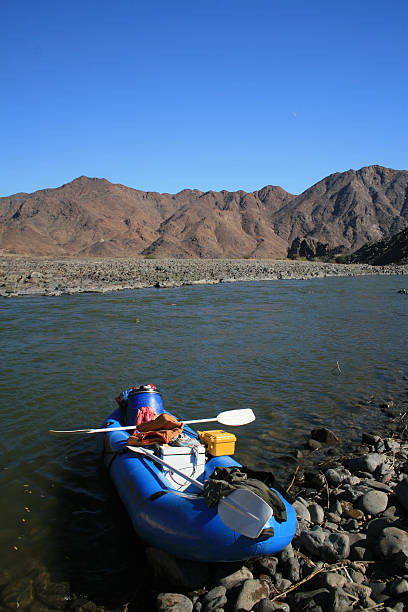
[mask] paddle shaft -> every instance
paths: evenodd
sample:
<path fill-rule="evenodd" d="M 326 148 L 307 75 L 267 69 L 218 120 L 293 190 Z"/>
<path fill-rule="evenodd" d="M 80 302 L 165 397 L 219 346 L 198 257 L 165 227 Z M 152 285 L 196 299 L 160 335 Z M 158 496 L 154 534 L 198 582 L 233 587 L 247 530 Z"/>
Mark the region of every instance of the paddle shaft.
<path fill-rule="evenodd" d="M 201 419 L 196 420 L 182 421 L 184 425 L 185 424 L 193 424 L 198 423 L 211 422 L 218 421 L 218 416 L 217 418 L 213 418 Z"/>
<path fill-rule="evenodd" d="M 183 472 L 170 464 L 161 459 L 151 452 L 139 447 L 126 446 L 126 448 L 136 453 L 140 453 L 151 459 L 156 462 L 166 467 L 171 471 L 179 475 L 192 484 L 203 490 L 204 486 L 201 482 L 188 476 Z M 257 517 L 251 513 L 245 508 L 236 502 L 234 501 L 229 501 L 225 496 L 222 500 L 224 504 L 232 508 L 238 510 L 242 514 L 257 519 Z"/>
<path fill-rule="evenodd" d="M 137 429 L 137 425 L 130 425 L 128 426 L 124 426 L 101 428 L 97 428 L 77 430 L 67 430 L 63 431 L 55 430 L 49 430 L 49 433 L 58 434 L 76 434 L 83 433 L 90 434 L 108 432 L 127 430 L 133 430 Z M 196 423 L 205 422 L 211 422 L 218 421 L 218 417 L 214 418 L 208 419 L 189 421 L 180 421 L 184 424 Z"/>
<path fill-rule="evenodd" d="M 147 450 L 140 447 L 135 447 L 127 446 L 128 449 L 134 452 L 143 454 L 154 461 L 168 468 L 173 472 L 181 476 L 190 483 L 195 485 L 202 490 L 204 486 L 201 482 L 186 475 L 185 473 L 166 462 Z"/>
<path fill-rule="evenodd" d="M 137 427 L 136 425 L 132 425 L 130 426 L 125 426 L 108 428 L 100 429 L 92 429 L 91 431 L 97 433 L 95 432 L 114 431 L 127 430 L 136 429 Z M 205 422 L 211 422 L 218 421 L 218 417 L 214 417 L 216 418 L 203 419 L 184 421 L 180 421 L 181 424 L 182 422 L 185 426 L 186 425 Z"/>

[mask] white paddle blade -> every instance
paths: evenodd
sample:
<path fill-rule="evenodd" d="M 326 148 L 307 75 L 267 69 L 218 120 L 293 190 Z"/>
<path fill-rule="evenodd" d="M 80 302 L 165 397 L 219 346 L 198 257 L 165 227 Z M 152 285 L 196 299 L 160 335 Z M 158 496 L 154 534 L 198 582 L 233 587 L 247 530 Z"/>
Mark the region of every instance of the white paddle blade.
<path fill-rule="evenodd" d="M 257 495 L 251 491 L 243 488 L 238 488 L 226 497 L 221 500 L 218 505 L 218 514 L 222 522 L 229 528 L 251 539 L 256 539 L 260 534 L 272 516 L 273 512 L 271 507 Z"/>
<path fill-rule="evenodd" d="M 234 426 L 238 426 L 247 424 L 253 422 L 255 419 L 255 415 L 251 409 L 242 409 L 236 410 L 223 412 L 219 414 L 217 418 L 218 422 L 224 425 Z"/>

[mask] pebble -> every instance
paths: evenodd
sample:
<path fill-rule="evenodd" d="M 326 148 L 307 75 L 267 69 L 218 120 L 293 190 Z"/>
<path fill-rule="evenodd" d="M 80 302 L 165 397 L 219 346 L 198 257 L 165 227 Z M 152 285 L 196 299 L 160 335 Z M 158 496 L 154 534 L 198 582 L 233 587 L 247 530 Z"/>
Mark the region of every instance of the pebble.
<path fill-rule="evenodd" d="M 326 469 L 325 476 L 329 485 L 333 487 L 336 487 L 340 485 L 346 477 L 343 472 L 337 469 L 331 468 L 327 470 Z"/>
<path fill-rule="evenodd" d="M 325 532 L 320 528 L 313 527 L 310 531 L 304 530 L 300 533 L 298 539 L 299 543 L 305 551 L 309 553 L 313 556 L 320 557 L 320 551 L 326 538 L 327 532 Z"/>
<path fill-rule="evenodd" d="M 371 596 L 371 588 L 368 586 L 363 584 L 347 581 L 343 587 L 346 592 L 352 595 L 361 599 L 365 600 Z"/>
<path fill-rule="evenodd" d="M 387 583 L 379 581 L 378 582 L 374 582 L 370 583 L 371 591 L 371 595 L 373 599 L 376 603 L 382 603 L 388 599 L 390 597 L 386 594 L 387 584 Z"/>
<path fill-rule="evenodd" d="M 370 453 L 357 457 L 350 458 L 346 462 L 346 467 L 350 469 L 353 472 L 360 471 L 372 473 L 376 470 L 383 461 L 382 455 L 377 453 Z"/>
<path fill-rule="evenodd" d="M 361 510 L 353 508 L 351 509 L 346 511 L 344 515 L 349 518 L 353 519 L 357 521 L 362 521 L 365 517 L 364 518 L 364 514 Z"/>
<path fill-rule="evenodd" d="M 315 526 L 311 531 L 301 531 L 299 538 L 299 542 L 307 552 L 321 560 L 329 562 L 336 562 L 346 558 L 349 555 L 350 547 L 348 535 L 344 533 L 331 533 Z"/>
<path fill-rule="evenodd" d="M 345 484 L 343 492 L 339 496 L 344 500 L 350 502 L 352 506 L 363 494 L 369 490 L 364 488 L 354 486 L 350 484 Z"/>
<path fill-rule="evenodd" d="M 408 534 L 407 532 L 395 527 L 387 527 L 383 529 L 377 545 L 377 551 L 381 559 L 383 559 L 395 562 L 400 567 L 405 570 L 408 558 Z"/>
<path fill-rule="evenodd" d="M 193 612 L 193 604 L 191 600 L 186 596 L 182 594 L 172 593 L 162 593 L 157 596 L 156 602 L 156 607 L 159 612 Z"/>
<path fill-rule="evenodd" d="M 258 560 L 258 566 L 261 573 L 265 572 L 268 575 L 274 575 L 276 571 L 278 564 L 278 559 L 275 557 L 263 557 Z M 244 579 L 237 581 L 240 582 L 245 579 L 253 577 L 252 573 L 246 568 L 247 574 Z"/>
<path fill-rule="evenodd" d="M 399 502 L 408 513 L 408 478 L 404 477 L 397 485 L 395 489 L 395 493 Z"/>
<path fill-rule="evenodd" d="M 249 612 L 253 609 L 254 605 L 264 598 L 268 598 L 270 591 L 268 585 L 264 582 L 257 579 L 249 579 L 244 582 L 237 598 L 234 609 L 238 612 Z"/>
<path fill-rule="evenodd" d="M 319 450 L 322 446 L 322 444 L 316 440 L 312 439 L 309 439 L 306 445 L 307 449 L 312 451 Z"/>
<path fill-rule="evenodd" d="M 346 577 L 336 572 L 325 572 L 323 576 L 322 575 L 322 580 L 323 586 L 330 588 L 343 587 L 346 582 Z"/>
<path fill-rule="evenodd" d="M 329 589 L 323 588 L 297 593 L 294 595 L 293 600 L 294 604 L 293 609 L 297 611 L 306 610 L 319 610 L 318 605 L 322 611 L 329 610 L 330 605 L 331 593 Z"/>
<path fill-rule="evenodd" d="M 402 596 L 405 596 L 408 592 L 408 583 L 407 579 L 403 578 L 398 578 L 392 582 L 390 586 L 390 592 L 392 596 L 398 598 Z"/>
<path fill-rule="evenodd" d="M 287 558 L 286 562 L 282 562 L 282 566 L 284 574 L 286 575 L 291 582 L 297 582 L 300 578 L 300 564 L 298 558 L 295 557 L 291 558 Z"/>
<path fill-rule="evenodd" d="M 391 612 L 406 612 L 406 607 L 404 602 L 400 601 L 401 602 L 396 602 L 393 606 L 391 610 L 393 611 Z"/>
<path fill-rule="evenodd" d="M 307 508 L 308 510 L 310 515 L 310 519 L 313 524 L 316 524 L 321 525 L 323 522 L 325 518 L 325 514 L 323 508 L 318 504 L 314 502 L 314 503 L 309 504 Z"/>
<path fill-rule="evenodd" d="M 326 486 L 326 480 L 324 474 L 317 472 L 313 472 L 309 471 L 305 473 L 305 484 L 309 487 L 313 489 L 320 490 Z"/>
<path fill-rule="evenodd" d="M 361 442 L 362 440 L 362 444 L 366 444 L 371 446 L 375 446 L 381 439 L 380 436 L 367 432 L 363 432 Z"/>
<path fill-rule="evenodd" d="M 263 599 L 254 606 L 254 612 L 273 612 L 277 611 L 282 612 L 290 612 L 290 608 L 288 604 L 282 601 L 276 600 L 278 601 L 272 601 L 269 599 Z"/>
<path fill-rule="evenodd" d="M 336 562 L 344 559 L 348 557 L 350 551 L 349 536 L 345 533 L 330 533 L 324 542 L 325 550 L 325 555 L 326 559 L 330 562 Z"/>
<path fill-rule="evenodd" d="M 372 515 L 376 515 L 381 513 L 387 508 L 388 502 L 388 497 L 386 493 L 382 491 L 377 490 L 373 490 L 364 494 L 359 500 L 359 504 L 361 509 L 365 514 Z"/>
<path fill-rule="evenodd" d="M 353 569 L 355 568 L 351 568 L 347 570 L 354 583 L 361 584 L 363 583 L 365 579 L 365 574 L 360 571 Z"/>
<path fill-rule="evenodd" d="M 336 524 L 341 522 L 341 516 L 338 514 L 331 512 L 330 512 L 326 514 L 326 517 L 329 522 Z"/>
<path fill-rule="evenodd" d="M 309 523 L 311 523 L 310 514 L 309 510 L 307 508 L 302 502 L 297 499 L 293 504 L 296 514 L 297 517 Z"/>
<path fill-rule="evenodd" d="M 213 612 L 223 607 L 227 603 L 226 590 L 225 586 L 217 586 L 212 589 L 205 594 L 202 600 L 202 608 L 203 612 Z"/>
<path fill-rule="evenodd" d="M 247 567 L 243 566 L 242 568 L 231 574 L 219 580 L 219 583 L 228 590 L 245 581 L 253 578 L 253 575 Z M 267 560 L 264 560 L 264 563 L 267 564 Z M 273 563 L 273 564 L 276 570 L 276 565 Z"/>
<path fill-rule="evenodd" d="M 332 594 L 331 605 L 330 609 L 336 612 L 348 612 L 352 610 L 351 604 L 352 603 L 346 591 L 342 588 L 338 587 L 333 590 Z M 326 612 L 327 607 L 321 611 Z"/>
<path fill-rule="evenodd" d="M 316 428 L 312 430 L 310 436 L 313 440 L 317 440 L 319 442 L 323 444 L 332 445 L 337 445 L 340 441 L 336 434 L 330 430 L 326 428 L 322 427 L 323 428 Z"/>

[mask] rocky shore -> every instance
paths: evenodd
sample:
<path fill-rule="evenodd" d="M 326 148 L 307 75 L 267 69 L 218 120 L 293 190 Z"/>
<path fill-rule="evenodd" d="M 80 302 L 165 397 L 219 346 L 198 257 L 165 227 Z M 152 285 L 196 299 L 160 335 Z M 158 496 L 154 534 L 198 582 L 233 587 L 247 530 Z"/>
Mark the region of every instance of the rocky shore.
<path fill-rule="evenodd" d="M 319 277 L 372 275 L 385 274 L 408 274 L 408 266 L 391 265 L 387 266 L 373 266 L 366 264 L 339 264 L 302 261 L 274 260 L 168 259 L 105 259 L 65 259 L 55 260 L 40 258 L 29 258 L 2 256 L 0 260 L 0 296 L 9 297 L 32 295 L 52 295 L 71 294 L 87 292 L 104 292 L 151 287 L 168 288 L 185 285 L 202 284 L 214 284 L 223 282 L 295 279 L 307 279 Z"/>
<path fill-rule="evenodd" d="M 298 463 L 286 492 L 295 496 L 294 505 L 298 518 L 298 529 L 292 544 L 275 556 L 265 557 L 243 564 L 219 564 L 211 568 L 203 565 L 178 561 L 149 548 L 147 554 L 160 579 L 174 582 L 180 589 L 158 594 L 155 608 L 161 612 L 224 612 L 266 612 L 278 610 L 286 612 L 344 612 L 354 610 L 378 610 L 403 612 L 408 609 L 408 427 L 405 410 L 408 406 L 396 407 L 393 402 L 384 402 L 380 409 L 391 417 L 383 435 L 365 432 L 360 443 L 355 445 L 340 440 L 328 429 L 320 428 L 312 431 L 304 449 L 295 451 Z"/>

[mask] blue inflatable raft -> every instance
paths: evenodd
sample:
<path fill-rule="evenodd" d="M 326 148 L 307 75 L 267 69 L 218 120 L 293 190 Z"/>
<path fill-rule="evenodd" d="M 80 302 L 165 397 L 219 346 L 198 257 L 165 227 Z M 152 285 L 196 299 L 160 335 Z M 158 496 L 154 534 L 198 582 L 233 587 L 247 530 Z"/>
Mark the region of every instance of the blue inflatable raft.
<path fill-rule="evenodd" d="M 165 468 L 140 455 L 125 449 L 129 433 L 125 431 L 113 431 L 102 434 L 99 441 L 104 463 L 109 470 L 110 476 L 140 538 L 150 545 L 181 558 L 206 562 L 221 562 L 243 560 L 259 556 L 273 554 L 283 549 L 291 542 L 296 530 L 296 516 L 293 507 L 277 493 L 286 506 L 286 520 L 280 523 L 272 516 L 264 528 L 273 528 L 274 535 L 270 537 L 261 534 L 258 538 L 252 539 L 234 531 L 226 526 L 218 515 L 217 506 L 209 508 L 201 492 L 194 486 Z M 231 456 L 217 456 L 207 459 L 204 450 L 198 443 L 198 435 L 186 425 L 183 431 L 192 440 L 196 440 L 199 448 L 179 447 L 167 447 L 166 461 L 175 461 L 179 470 L 184 461 L 186 475 L 203 482 L 209 477 L 217 466 L 240 466 Z M 141 406 L 151 406 L 157 414 L 164 412 L 160 393 L 153 387 L 142 387 L 129 393 L 125 409 L 119 408 L 108 417 L 104 426 L 112 428 L 134 423 L 135 415 Z"/>

